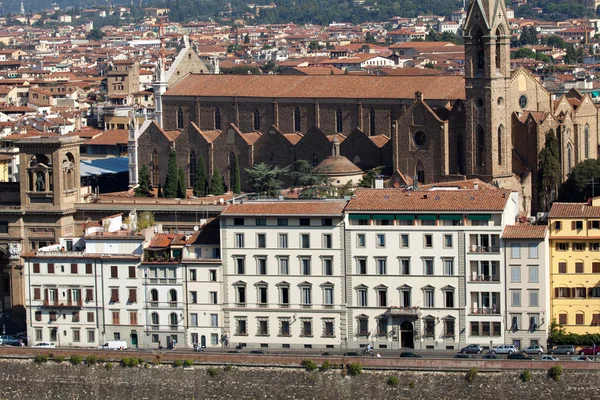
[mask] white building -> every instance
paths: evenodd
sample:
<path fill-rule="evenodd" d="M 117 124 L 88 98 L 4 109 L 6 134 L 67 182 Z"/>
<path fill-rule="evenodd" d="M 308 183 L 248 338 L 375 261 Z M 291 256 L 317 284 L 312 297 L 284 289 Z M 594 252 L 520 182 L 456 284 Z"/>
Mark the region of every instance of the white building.
<path fill-rule="evenodd" d="M 343 211 L 347 201 L 333 200 L 314 201 L 259 202 L 229 205 L 221 215 L 221 237 L 224 293 L 223 308 L 226 331 L 231 331 L 231 345 L 242 344 L 249 347 L 301 348 L 337 348 L 348 335 L 346 331 L 344 238 Z"/>

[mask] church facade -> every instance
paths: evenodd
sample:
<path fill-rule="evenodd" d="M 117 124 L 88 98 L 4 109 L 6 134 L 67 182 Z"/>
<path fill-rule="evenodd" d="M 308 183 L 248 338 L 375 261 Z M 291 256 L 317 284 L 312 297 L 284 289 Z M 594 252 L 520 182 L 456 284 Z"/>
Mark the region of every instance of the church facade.
<path fill-rule="evenodd" d="M 465 25 L 465 76 L 305 76 L 253 75 L 249 76 L 189 74 L 156 95 L 157 109 L 161 110 L 160 121 L 147 124 L 142 132 L 134 135 L 138 147 L 135 167 L 146 165 L 151 173 L 153 185 L 164 184 L 169 150 L 176 149 L 179 166 L 186 171 L 189 186 L 193 185 L 197 157 L 204 157 L 210 177 L 215 167 L 220 170 L 228 186 L 233 178 L 233 161 L 237 155 L 243 176 L 244 169 L 261 162 L 287 167 L 302 158 L 316 165 L 330 155 L 332 139 L 338 138 L 341 154 L 364 170 L 384 165 L 385 173 L 392 176 L 391 185 L 410 184 L 415 179 L 422 183 L 459 180 L 474 177 L 523 192 L 525 198 L 536 204 L 538 154 L 545 144 L 546 133 L 553 129 L 560 143 L 562 172 L 565 179 L 575 164 L 598 155 L 598 111 L 589 96 L 572 91 L 556 99 L 542 87 L 537 78 L 524 69 L 510 70 L 510 33 L 504 2 L 500 0 L 470 0 Z"/>

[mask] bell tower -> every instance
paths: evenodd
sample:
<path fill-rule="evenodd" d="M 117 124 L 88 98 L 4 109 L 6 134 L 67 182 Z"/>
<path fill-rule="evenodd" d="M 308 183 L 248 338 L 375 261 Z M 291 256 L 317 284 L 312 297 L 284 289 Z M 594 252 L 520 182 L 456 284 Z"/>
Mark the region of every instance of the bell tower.
<path fill-rule="evenodd" d="M 477 175 L 488 179 L 512 175 L 512 149 L 510 97 L 511 93 L 510 80 L 510 33 L 504 0 L 469 0 L 467 15 L 463 29 L 465 45 L 466 130 L 465 150 L 466 158 L 466 174 Z"/>

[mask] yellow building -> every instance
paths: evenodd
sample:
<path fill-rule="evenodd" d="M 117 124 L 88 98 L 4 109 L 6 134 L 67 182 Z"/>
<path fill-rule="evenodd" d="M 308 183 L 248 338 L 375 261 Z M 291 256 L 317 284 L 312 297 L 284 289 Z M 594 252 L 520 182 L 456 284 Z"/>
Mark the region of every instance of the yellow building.
<path fill-rule="evenodd" d="M 551 315 L 558 323 L 566 328 L 567 332 L 579 334 L 592 333 L 600 334 L 600 197 L 596 197 L 591 204 L 583 203 L 554 203 L 549 215 L 551 276 Z"/>

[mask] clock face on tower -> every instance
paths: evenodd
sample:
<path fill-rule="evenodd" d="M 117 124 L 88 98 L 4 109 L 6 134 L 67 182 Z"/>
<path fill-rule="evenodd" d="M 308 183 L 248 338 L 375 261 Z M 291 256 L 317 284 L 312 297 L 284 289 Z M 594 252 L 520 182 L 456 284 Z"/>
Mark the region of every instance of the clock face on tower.
<path fill-rule="evenodd" d="M 421 147 L 425 145 L 427 138 L 425 133 L 421 131 L 417 132 L 416 132 L 414 136 L 414 139 L 416 146 Z"/>
<path fill-rule="evenodd" d="M 519 104 L 522 109 L 525 109 L 527 105 L 528 101 L 527 96 L 525 95 L 521 95 L 519 98 Z"/>

